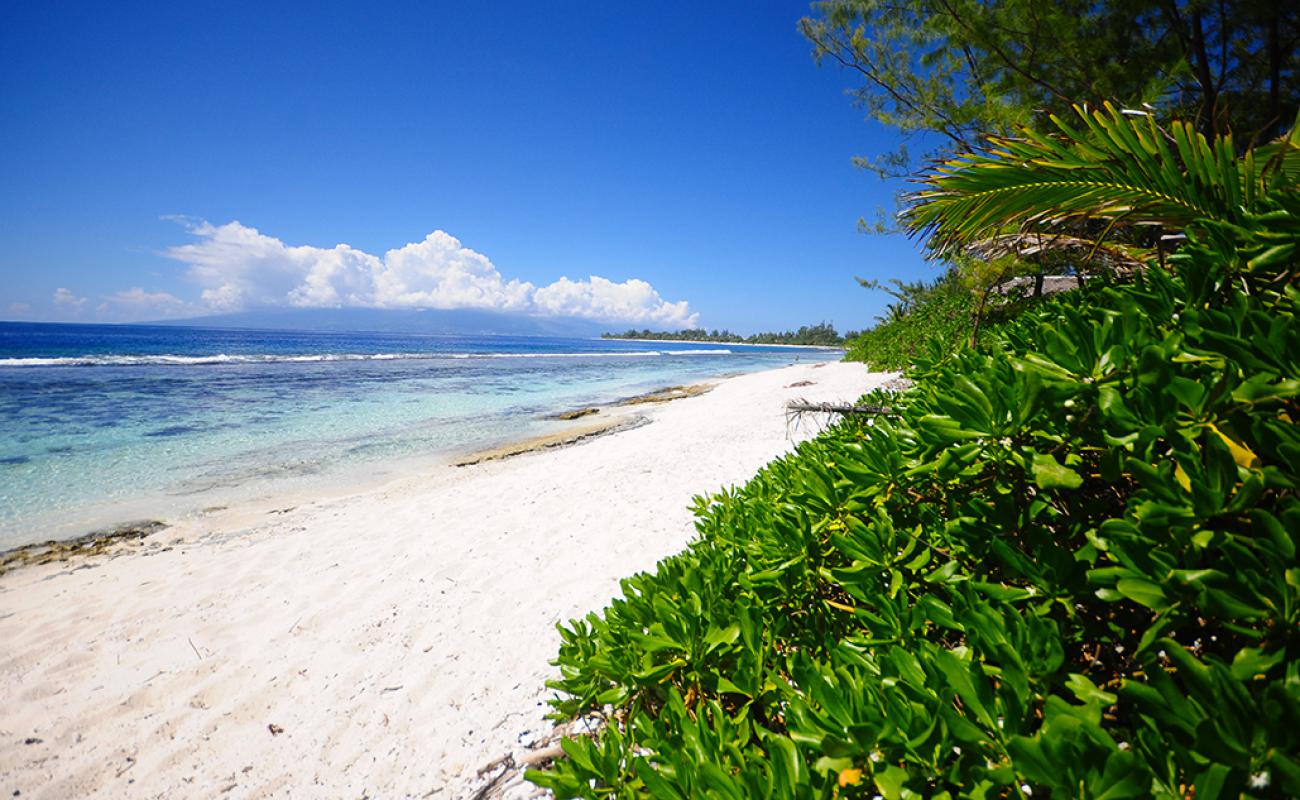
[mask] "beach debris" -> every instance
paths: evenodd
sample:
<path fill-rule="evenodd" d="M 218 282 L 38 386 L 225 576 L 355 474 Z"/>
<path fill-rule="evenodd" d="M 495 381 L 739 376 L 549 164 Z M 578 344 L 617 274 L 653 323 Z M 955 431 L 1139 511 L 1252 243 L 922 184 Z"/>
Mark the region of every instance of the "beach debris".
<path fill-rule="evenodd" d="M 120 524 L 111 528 L 97 530 L 75 538 L 64 540 L 51 540 L 41 543 L 26 545 L 0 553 L 0 575 L 25 565 L 68 561 L 74 557 L 98 555 L 117 551 L 122 544 L 135 543 L 168 527 L 166 523 L 156 520 L 144 520 Z"/>
<path fill-rule="evenodd" d="M 594 736 L 601 725 L 590 715 L 555 727 L 546 735 L 535 741 L 529 750 L 518 756 L 512 753 L 504 755 L 487 763 L 476 772 L 478 779 L 488 779 L 472 796 L 475 800 L 487 800 L 504 796 L 507 790 L 523 783 L 523 770 L 540 768 L 563 756 L 564 752 L 560 742 L 567 736 Z M 578 731 L 580 724 L 586 728 Z M 515 715 L 509 713 L 506 719 Z"/>
<path fill-rule="evenodd" d="M 276 736 L 284 732 L 284 729 L 280 726 L 271 722 L 267 727 L 269 731 L 272 736 Z"/>
<path fill-rule="evenodd" d="M 829 402 L 814 402 L 804 398 L 797 398 L 788 402 L 786 407 L 787 423 L 800 421 L 804 414 L 827 414 L 888 416 L 896 413 L 892 407 L 869 403 Z M 879 387 L 881 391 L 893 394 L 904 392 L 913 385 L 911 380 L 900 376 L 892 378 Z M 793 387 L 812 385 L 811 381 L 802 381 L 789 385 Z"/>
<path fill-rule="evenodd" d="M 494 725 L 492 727 L 493 731 L 499 728 L 503 725 L 510 719 L 516 716 L 520 716 L 525 713 L 521 711 L 515 711 L 507 714 L 499 721 Z"/>
<path fill-rule="evenodd" d="M 563 756 L 564 752 L 561 744 L 551 744 L 551 745 L 530 751 L 519 759 L 520 765 L 529 768 L 540 768 Z"/>
<path fill-rule="evenodd" d="M 790 401 L 787 405 L 787 415 L 799 415 L 809 413 L 822 413 L 848 415 L 855 414 L 878 415 L 890 415 L 894 413 L 891 407 L 873 404 L 865 404 L 822 402 L 813 402 L 801 399 Z"/>
<path fill-rule="evenodd" d="M 29 737 L 24 740 L 24 745 L 34 745 L 43 743 L 43 739 L 36 737 Z"/>
<path fill-rule="evenodd" d="M 481 780 L 490 774 L 486 781 L 472 796 L 472 800 L 488 800 L 488 798 L 499 797 L 502 789 L 509 783 L 520 783 L 521 777 L 513 755 L 508 754 L 486 764 L 477 771 L 477 778 Z"/>
<path fill-rule="evenodd" d="M 890 407 L 873 404 L 862 404 L 846 402 L 814 402 L 803 399 L 795 399 L 786 404 L 786 420 L 787 432 L 792 426 L 797 430 L 805 421 L 806 417 L 812 416 L 815 425 L 822 426 L 831 424 L 833 415 L 848 416 L 856 415 L 865 416 L 889 416 L 895 413 Z"/>
<path fill-rule="evenodd" d="M 600 413 L 600 409 L 596 407 L 588 407 L 556 414 L 553 418 L 559 420 L 566 421 L 578 419 L 587 416 L 598 414 Z"/>
<path fill-rule="evenodd" d="M 193 650 L 200 661 L 202 661 L 203 657 L 199 650 L 195 645 L 192 640 L 192 638 L 187 637 L 187 640 Z"/>
<path fill-rule="evenodd" d="M 811 386 L 815 385 L 815 381 L 807 380 L 800 380 L 785 386 L 784 388 L 794 388 Z"/>

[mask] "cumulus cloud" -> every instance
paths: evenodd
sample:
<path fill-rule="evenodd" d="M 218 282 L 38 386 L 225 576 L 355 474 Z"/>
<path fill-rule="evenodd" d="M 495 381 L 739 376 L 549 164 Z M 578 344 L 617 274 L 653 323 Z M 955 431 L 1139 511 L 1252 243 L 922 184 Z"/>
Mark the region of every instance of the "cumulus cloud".
<path fill-rule="evenodd" d="M 635 322 L 667 319 L 679 321 L 691 328 L 697 315 L 690 314 L 687 301 L 672 303 L 665 302 L 649 283 L 638 279 L 630 279 L 622 283 L 616 283 L 598 276 L 592 276 L 586 281 L 571 281 L 566 276 L 547 286 L 536 289 L 533 293 L 533 301 L 536 308 L 547 314 L 599 318 L 608 318 Z"/>
<path fill-rule="evenodd" d="M 220 225 L 181 218 L 196 241 L 167 249 L 164 255 L 188 265 L 188 276 L 201 287 L 201 304 L 211 310 L 230 311 L 259 306 L 481 309 L 545 316 L 559 316 L 693 328 L 699 320 L 686 301 L 668 302 L 646 281 L 632 279 L 619 283 L 597 276 L 575 281 L 565 277 L 541 287 L 515 279 L 506 280 L 487 256 L 466 247 L 452 235 L 438 229 L 419 242 L 411 243 L 377 256 L 341 243 L 331 248 L 289 244 L 236 221 Z"/>
<path fill-rule="evenodd" d="M 81 316 L 81 312 L 86 310 L 86 303 L 91 302 L 87 298 L 79 297 L 64 287 L 60 286 L 59 289 L 55 289 L 55 308 L 65 313 L 70 316 Z"/>
<path fill-rule="evenodd" d="M 77 296 L 67 288 L 58 287 L 53 295 L 53 302 L 55 306 L 76 313 L 80 313 L 88 301 L 87 298 Z"/>

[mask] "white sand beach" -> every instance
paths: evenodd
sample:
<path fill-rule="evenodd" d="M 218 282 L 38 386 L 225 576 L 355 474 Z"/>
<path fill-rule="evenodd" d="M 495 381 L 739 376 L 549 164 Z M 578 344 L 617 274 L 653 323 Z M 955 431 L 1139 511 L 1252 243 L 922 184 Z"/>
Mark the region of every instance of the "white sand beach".
<path fill-rule="evenodd" d="M 185 521 L 111 554 L 18 568 L 0 579 L 0 796 L 39 797 L 466 797 L 474 794 L 480 768 L 504 755 L 522 752 L 548 736 L 546 681 L 558 641 L 555 624 L 600 608 L 618 591 L 618 581 L 685 547 L 693 534 L 690 498 L 747 480 L 756 470 L 817 430 L 788 428 L 783 406 L 788 399 L 851 400 L 892 376 L 870 373 L 859 363 L 804 364 L 727 379 L 707 394 L 620 411 L 646 415 L 647 423 L 579 443 L 461 467 L 446 465 L 376 488 L 277 507 L 243 508 Z"/>

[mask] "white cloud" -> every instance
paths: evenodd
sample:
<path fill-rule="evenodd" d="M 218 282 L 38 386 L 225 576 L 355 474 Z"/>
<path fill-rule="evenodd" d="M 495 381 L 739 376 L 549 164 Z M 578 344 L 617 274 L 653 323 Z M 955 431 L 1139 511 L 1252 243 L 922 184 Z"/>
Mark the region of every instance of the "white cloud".
<path fill-rule="evenodd" d="M 382 307 L 487 308 L 504 311 L 532 312 L 530 297 L 534 290 L 532 284 L 515 280 L 505 282 L 497 269 L 486 256 L 465 247 L 454 237 L 440 230 L 428 235 L 422 242 L 409 244 L 387 252 L 375 277 L 375 304 Z"/>
<path fill-rule="evenodd" d="M 665 302 L 649 283 L 638 279 L 617 283 L 598 276 L 590 276 L 587 281 L 571 281 L 566 276 L 547 286 L 536 289 L 533 294 L 534 305 L 544 313 L 555 315 L 616 319 L 631 322 L 658 322 L 666 320 L 676 321 L 687 327 L 693 327 L 698 315 L 691 314 L 686 301 L 671 303 Z"/>
<path fill-rule="evenodd" d="M 516 279 L 506 280 L 488 257 L 464 246 L 456 238 L 438 229 L 421 241 L 388 251 L 381 258 L 341 243 L 329 249 L 305 245 L 292 246 L 235 221 L 220 226 L 181 218 L 196 241 L 167 249 L 164 255 L 189 265 L 188 276 L 201 287 L 201 305 L 211 311 L 230 311 L 259 306 L 407 308 L 451 309 L 473 308 L 547 316 L 567 316 L 606 321 L 633 322 L 672 327 L 693 327 L 699 320 L 686 301 L 666 302 L 648 282 L 632 278 L 620 284 L 595 275 L 582 282 L 562 278 L 542 288 Z M 139 289 L 131 291 L 157 298 L 164 293 L 146 293 Z"/>
<path fill-rule="evenodd" d="M 88 301 L 86 297 L 78 297 L 68 289 L 63 287 L 58 287 L 53 295 L 53 301 L 55 306 L 67 309 L 74 313 L 80 313 Z"/>
<path fill-rule="evenodd" d="M 331 250 L 308 247 L 288 247 L 281 241 L 235 222 L 216 227 L 207 222 L 182 220 L 199 241 L 168 249 L 165 255 L 190 265 L 189 274 L 202 288 L 201 301 L 215 311 L 233 311 L 250 306 L 291 304 L 290 293 L 299 287 L 313 267 L 333 259 L 342 260 L 341 251 L 352 251 L 344 244 Z"/>

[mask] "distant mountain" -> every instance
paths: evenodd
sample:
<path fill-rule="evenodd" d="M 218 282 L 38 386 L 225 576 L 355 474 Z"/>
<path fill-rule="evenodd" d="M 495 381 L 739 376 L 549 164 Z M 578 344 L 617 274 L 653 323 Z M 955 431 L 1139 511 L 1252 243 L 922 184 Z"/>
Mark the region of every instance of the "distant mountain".
<path fill-rule="evenodd" d="M 605 327 L 601 323 L 573 318 L 539 317 L 469 309 L 443 310 L 397 310 L 356 308 L 334 309 L 287 309 L 273 308 L 226 314 L 158 321 L 148 324 L 224 328 L 329 331 L 364 331 L 388 333 L 429 333 L 433 334 L 547 336 L 583 338 L 598 337 Z"/>

